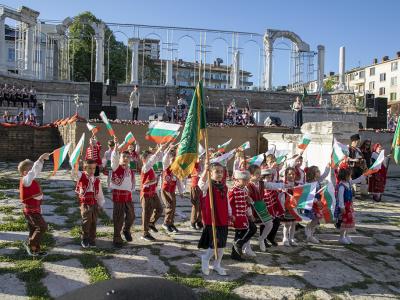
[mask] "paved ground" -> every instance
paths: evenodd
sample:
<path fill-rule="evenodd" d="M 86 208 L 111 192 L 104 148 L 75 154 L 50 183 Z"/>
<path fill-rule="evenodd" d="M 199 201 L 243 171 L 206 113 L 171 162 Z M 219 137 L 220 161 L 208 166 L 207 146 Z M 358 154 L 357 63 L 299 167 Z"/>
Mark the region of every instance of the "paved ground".
<path fill-rule="evenodd" d="M 256 258 L 240 263 L 231 260 L 227 254 L 222 262 L 227 268 L 229 276 L 223 278 L 212 273 L 207 278 L 201 275 L 199 260 L 199 252 L 196 246 L 200 233 L 190 230 L 188 219 L 190 208 L 188 198 L 178 199 L 177 222 L 182 233 L 171 236 L 162 231 L 155 235 L 157 242 L 152 244 L 140 240 L 140 208 L 137 196 L 134 200 L 136 212 L 134 241 L 120 250 L 113 250 L 111 243 L 112 232 L 110 195 L 106 193 L 106 213 L 100 217 L 98 231 L 98 248 L 94 250 L 82 250 L 79 244 L 79 230 L 80 218 L 72 183 L 66 171 L 61 171 L 50 180 L 46 179 L 48 172 L 43 173 L 41 181 L 45 195 L 43 213 L 51 229 L 45 238 L 45 244 L 50 254 L 43 260 L 34 260 L 26 256 L 20 243 L 28 236 L 18 197 L 16 165 L 0 163 L 0 299 L 50 299 L 95 282 L 113 277 L 120 278 L 142 276 L 159 276 L 180 282 L 191 287 L 204 299 L 400 299 L 400 206 L 399 198 L 400 188 L 400 179 L 389 179 L 384 203 L 378 204 L 366 199 L 356 201 L 358 231 L 354 237 L 355 245 L 343 246 L 337 243 L 338 234 L 332 225 L 324 225 L 319 229 L 320 245 L 309 245 L 301 241 L 299 247 L 286 248 L 282 246 L 271 248 L 265 253 L 258 252 Z M 297 232 L 297 239 L 303 241 L 303 232 Z M 228 241 L 232 242 L 232 232 Z"/>

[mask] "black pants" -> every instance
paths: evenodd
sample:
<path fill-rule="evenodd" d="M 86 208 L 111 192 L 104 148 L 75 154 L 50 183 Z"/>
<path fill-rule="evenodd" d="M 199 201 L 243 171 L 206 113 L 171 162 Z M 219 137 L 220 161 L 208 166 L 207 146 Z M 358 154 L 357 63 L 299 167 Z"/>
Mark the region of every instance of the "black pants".
<path fill-rule="evenodd" d="M 294 127 L 299 128 L 302 126 L 303 122 L 302 110 L 301 110 L 294 112 L 294 120 L 295 118 L 294 123 Z"/>
<path fill-rule="evenodd" d="M 257 231 L 257 227 L 256 226 L 253 222 L 249 222 L 249 227 L 246 229 L 235 229 L 235 234 L 234 241 L 237 242 L 238 245 L 242 246 L 247 242 L 255 235 Z"/>
<path fill-rule="evenodd" d="M 278 218 L 274 218 L 273 221 L 273 226 L 268 236 L 267 237 L 268 240 L 272 242 L 273 241 L 274 241 L 278 230 L 280 225 L 280 219 Z"/>
<path fill-rule="evenodd" d="M 94 175 L 96 177 L 98 177 L 100 174 L 100 170 L 99 165 L 96 165 L 96 169 Z"/>
<path fill-rule="evenodd" d="M 139 108 L 137 107 L 138 108 L 133 108 L 132 119 L 133 120 L 137 120 L 138 118 L 138 114 Z"/>

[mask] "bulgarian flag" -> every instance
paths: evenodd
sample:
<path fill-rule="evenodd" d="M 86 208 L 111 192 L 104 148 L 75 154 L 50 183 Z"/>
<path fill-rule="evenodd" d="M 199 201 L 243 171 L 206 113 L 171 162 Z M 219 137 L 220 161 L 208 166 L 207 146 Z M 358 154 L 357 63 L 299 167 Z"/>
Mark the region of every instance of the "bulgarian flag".
<path fill-rule="evenodd" d="M 125 149 L 127 149 L 129 145 L 135 142 L 136 140 L 132 133 L 133 132 L 129 132 L 126 136 L 123 143 L 118 147 L 118 150 L 121 151 L 125 151 Z"/>
<path fill-rule="evenodd" d="M 340 162 L 349 156 L 349 150 L 348 146 L 343 144 L 339 142 L 334 138 L 333 148 L 331 158 L 331 165 L 332 167 L 336 167 L 339 166 Z"/>
<path fill-rule="evenodd" d="M 152 141 L 158 144 L 162 144 L 167 143 L 173 141 L 175 141 L 177 137 L 179 134 L 179 130 L 181 126 L 182 125 L 172 123 L 168 123 L 156 121 L 152 121 L 149 125 L 149 127 L 148 132 L 147 132 L 145 137 L 147 140 Z"/>
<path fill-rule="evenodd" d="M 244 151 L 250 148 L 250 142 L 248 141 L 246 142 L 237 148 L 238 151 Z"/>
<path fill-rule="evenodd" d="M 316 189 L 317 183 L 309 183 L 311 184 L 300 185 L 302 186 L 297 186 L 293 188 L 293 195 L 291 195 L 290 199 L 285 204 L 285 206 L 292 208 L 302 209 L 306 209 L 311 210 L 312 208 L 316 192 Z"/>
<path fill-rule="evenodd" d="M 300 144 L 299 143 L 298 148 L 304 151 L 307 147 L 311 141 L 311 136 L 308 134 L 304 134 L 302 138 L 302 140 Z"/>
<path fill-rule="evenodd" d="M 288 150 L 276 150 L 275 152 L 276 162 L 278 165 L 284 162 L 285 162 L 286 159 L 289 152 Z"/>
<path fill-rule="evenodd" d="M 335 190 L 335 189 L 332 183 L 328 183 L 328 185 L 321 192 L 321 199 L 320 201 L 323 207 L 322 210 L 323 217 L 326 223 L 332 223 L 334 220 L 334 213 L 336 205 Z"/>
<path fill-rule="evenodd" d="M 78 143 L 72 153 L 70 157 L 69 162 L 71 166 L 72 169 L 78 170 L 79 164 L 79 158 L 82 153 L 84 144 L 85 137 L 85 133 L 83 133 Z"/>
<path fill-rule="evenodd" d="M 397 121 L 397 124 L 395 132 L 393 139 L 392 146 L 393 156 L 396 163 L 396 164 L 400 164 L 400 115 Z"/>
<path fill-rule="evenodd" d="M 223 144 L 222 145 L 218 145 L 217 148 L 219 152 L 225 152 L 227 146 L 231 143 L 232 139 L 229 140 Z"/>
<path fill-rule="evenodd" d="M 227 160 L 228 160 L 233 157 L 235 153 L 235 149 L 232 150 L 222 155 L 216 157 L 210 160 L 210 163 L 221 163 Z"/>
<path fill-rule="evenodd" d="M 97 127 L 89 123 L 87 123 L 87 127 L 89 131 L 91 131 L 94 136 L 95 134 L 96 136 L 97 132 L 99 132 L 100 128 Z"/>
<path fill-rule="evenodd" d="M 255 165 L 260 166 L 264 159 L 264 153 L 257 155 L 247 160 L 248 164 L 251 165 Z"/>
<path fill-rule="evenodd" d="M 199 142 L 202 138 L 201 130 L 206 128 L 206 119 L 203 95 L 202 81 L 199 81 L 195 90 L 182 134 L 175 160 L 170 167 L 174 175 L 181 179 L 186 177 L 191 174 L 198 159 L 198 148 Z"/>
<path fill-rule="evenodd" d="M 100 116 L 102 120 L 106 126 L 107 129 L 110 135 L 110 136 L 115 137 L 115 133 L 105 113 L 104 112 L 103 110 L 100 114 Z"/>
<path fill-rule="evenodd" d="M 54 176 L 62 164 L 68 154 L 68 153 L 71 143 L 67 143 L 69 144 L 63 146 L 63 147 L 57 149 L 52 152 L 53 156 L 53 160 L 54 166 L 53 174 L 50 176 Z"/>
<path fill-rule="evenodd" d="M 377 158 L 373 164 L 363 175 L 367 176 L 378 172 L 380 170 L 383 163 L 385 159 L 384 149 L 379 154 Z"/>

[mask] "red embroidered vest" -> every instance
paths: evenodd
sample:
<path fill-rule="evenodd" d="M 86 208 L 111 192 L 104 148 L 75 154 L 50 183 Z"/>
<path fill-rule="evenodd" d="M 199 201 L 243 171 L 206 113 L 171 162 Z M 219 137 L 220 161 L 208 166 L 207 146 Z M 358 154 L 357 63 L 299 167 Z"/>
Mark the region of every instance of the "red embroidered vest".
<path fill-rule="evenodd" d="M 227 190 L 226 184 L 222 191 L 213 185 L 213 196 L 214 204 L 215 218 L 216 226 L 228 226 L 229 217 L 228 208 Z M 204 225 L 212 225 L 211 216 L 211 212 L 209 196 L 209 191 L 207 191 L 207 195 L 204 197 L 202 194 L 201 199 L 202 220 Z"/>
<path fill-rule="evenodd" d="M 232 215 L 234 218 L 233 227 L 236 229 L 244 229 L 248 228 L 249 220 L 248 222 L 247 210 L 249 206 L 247 202 L 248 192 L 247 194 L 246 188 L 234 187 L 228 192 L 228 197 L 232 211 Z"/>
<path fill-rule="evenodd" d="M 145 184 L 156 180 L 157 178 L 155 172 L 153 168 L 152 168 L 147 172 L 145 173 L 141 172 L 141 187 L 140 196 L 142 196 L 151 197 L 155 195 L 156 191 L 157 184 L 155 183 L 149 186 L 145 187 L 144 186 Z"/>
<path fill-rule="evenodd" d="M 35 198 L 43 195 L 39 183 L 35 180 L 34 179 L 29 187 L 24 186 L 23 183 L 23 179 L 21 179 L 19 188 L 20 194 L 20 199 L 24 206 L 23 211 L 26 215 L 27 214 L 41 213 L 41 207 L 40 209 L 41 201 L 36 199 Z"/>
<path fill-rule="evenodd" d="M 122 166 L 120 164 L 116 170 L 112 172 L 112 177 L 111 179 L 112 183 L 116 185 L 116 186 L 120 186 L 123 182 L 126 176 L 126 172 L 130 172 L 131 176 L 132 186 L 134 183 L 135 178 L 134 175 L 134 171 L 128 168 L 126 169 Z"/>
<path fill-rule="evenodd" d="M 171 193 L 175 193 L 176 190 L 177 180 L 175 176 L 172 172 L 169 166 L 167 169 L 163 171 L 163 177 L 162 186 L 162 190 L 164 190 L 167 192 Z"/>
<path fill-rule="evenodd" d="M 87 191 L 89 187 L 89 180 L 88 176 L 84 173 L 83 172 L 81 177 L 77 183 L 75 190 L 75 191 L 78 195 L 79 200 L 81 204 L 93 205 L 97 204 L 96 196 L 99 194 L 100 184 L 100 179 L 96 177 L 93 184 L 93 191 L 89 192 Z"/>

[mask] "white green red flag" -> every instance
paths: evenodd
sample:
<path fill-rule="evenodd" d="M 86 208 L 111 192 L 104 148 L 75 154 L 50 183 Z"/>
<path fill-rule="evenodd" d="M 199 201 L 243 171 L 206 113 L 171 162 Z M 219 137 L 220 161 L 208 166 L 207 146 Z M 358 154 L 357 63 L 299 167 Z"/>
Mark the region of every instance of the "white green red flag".
<path fill-rule="evenodd" d="M 89 123 L 85 124 L 87 125 L 88 130 L 92 132 L 92 135 L 96 135 L 97 133 L 98 131 L 99 133 L 100 128 L 97 127 Z"/>
<path fill-rule="evenodd" d="M 275 152 L 276 162 L 278 165 L 286 161 L 287 156 L 289 153 L 289 151 L 287 150 L 276 150 Z"/>
<path fill-rule="evenodd" d="M 223 162 L 228 160 L 232 158 L 235 154 L 235 149 L 232 150 L 224 154 L 214 158 L 210 160 L 210 163 L 223 163 Z"/>
<path fill-rule="evenodd" d="M 100 116 L 102 120 L 106 126 L 107 129 L 110 135 L 110 136 L 115 137 L 115 133 L 105 113 L 104 112 L 103 110 L 100 114 Z"/>
<path fill-rule="evenodd" d="M 128 146 L 136 141 L 136 140 L 132 132 L 128 132 L 128 133 L 125 138 L 124 141 L 118 148 L 119 151 L 125 151 L 128 147 Z"/>
<path fill-rule="evenodd" d="M 307 147 L 311 141 L 311 136 L 308 134 L 304 134 L 300 143 L 298 146 L 298 148 L 304 151 Z"/>
<path fill-rule="evenodd" d="M 379 154 L 377 158 L 373 164 L 363 175 L 367 176 L 378 172 L 380 170 L 385 159 L 384 149 Z"/>
<path fill-rule="evenodd" d="M 85 137 L 85 133 L 83 133 L 80 139 L 72 153 L 70 157 L 69 162 L 71 166 L 72 169 L 78 170 L 79 164 L 79 159 L 82 154 L 84 143 Z"/>
<path fill-rule="evenodd" d="M 221 145 L 218 145 L 217 148 L 219 152 L 225 152 L 228 145 L 231 143 L 232 139 L 229 140 Z"/>
<path fill-rule="evenodd" d="M 147 133 L 146 134 L 145 138 L 150 141 L 152 141 L 158 144 L 162 144 L 167 143 L 173 141 L 175 141 L 179 134 L 179 130 L 181 126 L 182 125 L 171 123 L 169 123 L 157 121 L 153 121 L 149 124 L 149 128 Z"/>
<path fill-rule="evenodd" d="M 248 141 L 246 142 L 237 148 L 238 151 L 244 151 L 250 148 L 250 142 Z"/>
<path fill-rule="evenodd" d="M 260 166 L 264 159 L 264 153 L 257 155 L 248 159 L 247 161 L 249 165 L 255 165 Z"/>
<path fill-rule="evenodd" d="M 57 149 L 52 152 L 53 156 L 53 161 L 54 167 L 52 175 L 53 176 L 55 175 L 57 171 L 60 167 L 68 154 L 68 153 L 71 143 L 68 143 L 68 144 L 61 147 Z"/>
<path fill-rule="evenodd" d="M 292 197 L 290 197 L 290 201 L 287 205 L 292 208 L 303 209 L 311 210 L 314 200 L 316 192 L 317 183 L 311 183 L 307 184 L 294 187 Z"/>
<path fill-rule="evenodd" d="M 331 158 L 331 166 L 334 168 L 339 166 L 340 162 L 349 156 L 349 150 L 348 146 L 343 144 L 339 142 L 334 138 L 333 148 Z"/>
<path fill-rule="evenodd" d="M 334 213 L 336 205 L 335 189 L 332 183 L 329 182 L 325 188 L 320 192 L 321 196 L 321 198 L 320 202 L 322 205 L 322 214 L 324 219 L 326 223 L 332 223 L 334 220 Z"/>

